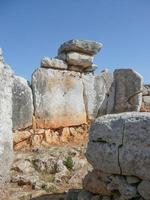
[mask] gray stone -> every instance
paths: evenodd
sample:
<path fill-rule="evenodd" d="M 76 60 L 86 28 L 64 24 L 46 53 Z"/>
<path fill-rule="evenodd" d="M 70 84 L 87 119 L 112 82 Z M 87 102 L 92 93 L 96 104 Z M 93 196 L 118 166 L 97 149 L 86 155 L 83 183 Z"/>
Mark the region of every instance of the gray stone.
<path fill-rule="evenodd" d="M 33 102 L 32 91 L 27 81 L 23 78 L 18 76 L 14 76 L 13 86 L 12 90 L 13 94 L 12 98 L 13 102 L 13 112 L 12 117 L 13 125 L 13 129 L 24 129 L 32 125 L 33 109 Z"/>
<path fill-rule="evenodd" d="M 138 185 L 138 189 L 137 187 L 139 194 L 140 192 L 140 194 L 145 200 L 149 200 L 150 198 L 150 181 L 143 181 Z"/>
<path fill-rule="evenodd" d="M 91 199 L 94 195 L 91 193 L 85 190 L 83 190 L 79 193 L 78 198 L 77 200 L 91 200 Z"/>
<path fill-rule="evenodd" d="M 150 84 L 145 84 L 143 88 L 142 94 L 144 95 L 142 96 L 150 96 Z"/>
<path fill-rule="evenodd" d="M 71 51 L 83 53 L 91 55 L 94 55 L 98 53 L 102 47 L 103 45 L 100 43 L 94 41 L 86 40 L 70 40 L 62 44 L 58 50 L 58 54 L 59 54 L 63 52 L 69 52 Z"/>
<path fill-rule="evenodd" d="M 80 192 L 80 190 L 75 189 L 77 190 L 74 189 L 70 189 L 67 194 L 65 198 L 65 200 L 78 200 L 78 196 Z"/>
<path fill-rule="evenodd" d="M 102 77 L 105 87 L 105 91 L 104 93 L 105 97 L 101 106 L 100 107 L 100 108 L 98 112 L 98 116 L 99 116 L 112 112 L 109 110 L 112 110 L 113 98 L 112 99 L 113 92 L 112 94 L 113 78 L 112 73 L 110 73 L 108 69 L 106 69 L 102 71 L 100 75 Z"/>
<path fill-rule="evenodd" d="M 150 151 L 149 147 L 150 141 L 150 113 L 146 113 L 130 112 L 132 113 L 127 113 L 107 115 L 102 117 L 97 118 L 91 127 L 89 141 L 86 155 L 89 162 L 93 165 L 94 169 L 102 171 L 106 173 L 109 173 L 127 175 L 136 176 L 142 179 L 150 180 L 150 173 L 149 169 L 150 163 Z"/>
<path fill-rule="evenodd" d="M 13 147 L 12 128 L 12 89 L 13 77 L 13 73 L 11 69 L 6 65 L 2 62 L 0 62 L 0 184 L 7 180 L 9 178 L 8 175 L 12 163 L 13 157 Z"/>
<path fill-rule="evenodd" d="M 132 176 L 127 176 L 126 179 L 129 184 L 133 184 L 141 182 L 140 181 L 140 179 L 138 177 Z"/>
<path fill-rule="evenodd" d="M 99 66 L 95 64 L 91 64 L 93 65 L 89 67 L 84 69 L 84 72 L 94 72 L 98 67 Z"/>
<path fill-rule="evenodd" d="M 63 55 L 60 54 L 58 57 L 58 58 L 64 60 L 62 61 L 68 62 L 66 63 L 70 66 L 76 66 L 82 68 L 82 69 L 92 66 L 93 62 L 93 58 L 92 56 L 81 53 L 75 52 L 69 52 L 65 54 L 63 52 Z"/>
<path fill-rule="evenodd" d="M 150 104 L 150 96 L 143 96 L 143 102 L 147 104 Z"/>
<path fill-rule="evenodd" d="M 98 111 L 102 104 L 104 100 L 106 91 L 105 84 L 104 80 L 102 76 L 96 76 L 90 73 L 88 74 L 82 74 L 82 78 L 84 90 L 84 100 L 86 108 L 86 112 L 87 112 L 88 119 L 92 120 L 96 118 L 98 113 Z"/>
<path fill-rule="evenodd" d="M 125 112 L 130 111 L 139 111 L 141 107 L 142 101 L 142 94 L 143 84 L 143 80 L 142 76 L 135 71 L 131 69 L 118 69 L 114 71 L 115 90 L 115 100 L 114 111 L 117 113 Z"/>
<path fill-rule="evenodd" d="M 46 68 L 61 69 L 67 69 L 68 67 L 66 63 L 62 60 L 56 59 L 57 58 L 52 58 L 44 57 L 41 62 L 41 67 Z"/>
<path fill-rule="evenodd" d="M 82 80 L 79 73 L 69 71 L 65 71 L 49 69 L 39 68 L 33 73 L 32 80 L 32 85 L 34 98 L 35 114 L 35 122 L 37 127 L 44 128 L 57 128 L 83 124 L 86 123 L 86 114 L 85 107 L 83 99 L 83 89 Z"/>
<path fill-rule="evenodd" d="M 113 191 L 117 191 L 119 192 L 121 197 L 120 199 L 130 199 L 134 198 L 138 196 L 136 186 L 133 186 L 127 183 L 127 182 L 123 176 L 119 176 L 113 175 L 110 178 L 111 182 L 109 183 L 107 187 L 113 192 Z"/>

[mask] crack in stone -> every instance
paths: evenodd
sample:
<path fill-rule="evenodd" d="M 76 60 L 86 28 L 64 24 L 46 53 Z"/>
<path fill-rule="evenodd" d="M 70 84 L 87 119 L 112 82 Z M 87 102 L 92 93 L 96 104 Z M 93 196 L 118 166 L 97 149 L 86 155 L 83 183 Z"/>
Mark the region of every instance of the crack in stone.
<path fill-rule="evenodd" d="M 143 92 L 141 90 L 134 93 L 134 94 L 128 97 L 126 102 L 128 102 L 130 104 L 131 99 L 135 96 Z"/>
<path fill-rule="evenodd" d="M 125 121 L 123 125 L 122 138 L 122 142 L 118 147 L 118 165 L 120 169 L 120 173 L 122 176 L 122 170 L 120 161 L 119 157 L 120 159 L 120 150 L 123 146 L 124 142 L 125 130 Z"/>

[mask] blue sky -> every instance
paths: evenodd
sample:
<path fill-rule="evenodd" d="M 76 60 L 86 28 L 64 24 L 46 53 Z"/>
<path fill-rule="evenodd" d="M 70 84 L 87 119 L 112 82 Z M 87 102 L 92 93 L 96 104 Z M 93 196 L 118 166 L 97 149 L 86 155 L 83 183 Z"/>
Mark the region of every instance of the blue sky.
<path fill-rule="evenodd" d="M 95 63 L 99 65 L 98 73 L 105 68 L 109 68 L 112 72 L 116 68 L 131 67 L 143 75 L 146 83 L 150 83 L 150 0 L 0 0 L 0 47 L 4 48 L 5 58 L 8 64 L 10 64 L 17 75 L 20 75 L 30 80 L 31 75 L 36 68 L 39 67 L 41 59 L 44 56 L 54 57 L 57 53 L 58 46 L 65 41 L 72 39 L 86 39 L 95 40 L 103 43 L 103 48 L 100 53 L 95 56 Z"/>

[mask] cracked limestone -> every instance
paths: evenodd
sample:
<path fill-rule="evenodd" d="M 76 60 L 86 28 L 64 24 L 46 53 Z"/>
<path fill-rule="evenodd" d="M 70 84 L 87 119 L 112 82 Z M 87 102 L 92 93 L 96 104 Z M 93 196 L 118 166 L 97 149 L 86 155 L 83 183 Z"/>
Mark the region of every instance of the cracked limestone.
<path fill-rule="evenodd" d="M 89 141 L 86 155 L 89 162 L 93 165 L 94 169 L 102 171 L 106 173 L 137 176 L 138 177 L 145 180 L 150 180 L 150 173 L 149 169 L 150 163 L 150 152 L 149 148 L 150 140 L 150 113 L 146 113 L 130 112 L 132 113 L 127 113 L 107 115 L 96 119 L 91 128 Z"/>

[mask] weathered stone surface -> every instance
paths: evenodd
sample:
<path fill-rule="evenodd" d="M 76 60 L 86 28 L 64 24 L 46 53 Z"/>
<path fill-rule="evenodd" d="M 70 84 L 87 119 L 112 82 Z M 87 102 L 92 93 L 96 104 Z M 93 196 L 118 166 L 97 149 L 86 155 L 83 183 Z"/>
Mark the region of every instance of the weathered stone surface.
<path fill-rule="evenodd" d="M 94 41 L 86 40 L 70 40 L 66 42 L 61 45 L 58 51 L 58 55 L 59 54 L 63 52 L 68 52 L 72 51 L 79 52 L 91 55 L 97 54 L 99 52 L 103 45 L 100 43 Z"/>
<path fill-rule="evenodd" d="M 109 176 L 111 175 L 102 173 L 95 171 L 91 171 L 93 172 L 88 172 L 88 173 L 83 180 L 83 188 L 88 191 L 93 193 L 94 194 L 108 195 L 109 197 L 111 194 L 111 190 L 110 192 L 107 188 L 107 184 L 109 181 Z"/>
<path fill-rule="evenodd" d="M 18 76 L 14 76 L 12 92 L 13 94 L 12 98 L 13 102 L 13 110 L 12 117 L 13 125 L 13 129 L 23 129 L 28 127 L 32 125 L 33 109 L 33 101 L 32 92 L 30 87 L 27 81 L 23 78 Z"/>
<path fill-rule="evenodd" d="M 150 96 L 150 84 L 145 84 L 143 88 L 142 94 L 144 95 L 142 96 Z"/>
<path fill-rule="evenodd" d="M 142 179 L 150 180 L 150 173 L 149 169 L 150 163 L 150 151 L 149 147 L 150 141 L 150 113 L 146 113 L 130 112 L 132 113 L 127 113 L 107 115 L 96 119 L 91 128 L 91 132 L 86 155 L 89 162 L 93 165 L 94 169 L 102 171 L 107 173 L 127 175 L 136 176 Z"/>
<path fill-rule="evenodd" d="M 93 64 L 92 65 L 92 66 L 85 68 L 83 68 L 79 66 L 70 66 L 69 65 L 68 70 L 73 71 L 79 72 L 90 73 L 94 72 L 97 68 L 97 65 Z"/>
<path fill-rule="evenodd" d="M 104 93 L 105 97 L 100 108 L 98 112 L 98 116 L 100 116 L 106 114 L 111 112 L 109 111 L 113 109 L 111 108 L 113 103 L 113 77 L 111 72 L 107 69 L 106 69 L 102 71 L 100 75 L 103 80 L 105 86 L 105 90 Z"/>
<path fill-rule="evenodd" d="M 150 112 L 150 96 L 143 96 L 142 98 L 142 102 L 141 111 L 144 112 Z"/>
<path fill-rule="evenodd" d="M 63 60 L 67 62 L 68 65 L 72 66 L 76 66 L 82 68 L 82 69 L 92 66 L 93 62 L 93 57 L 89 55 L 84 54 L 76 52 L 70 52 L 68 53 L 63 53 L 61 56 L 61 53 L 58 57 L 58 58 Z"/>
<path fill-rule="evenodd" d="M 78 125 L 86 123 L 86 114 L 85 107 L 83 99 L 83 88 L 82 81 L 80 77 L 80 73 L 78 73 L 67 71 L 61 71 L 57 70 L 40 68 L 36 70 L 33 74 L 32 79 L 32 85 L 34 98 L 35 112 L 35 119 L 37 127 L 42 128 L 54 128 L 65 127 L 74 125 Z"/>
<path fill-rule="evenodd" d="M 11 120 L 12 114 L 12 89 L 13 77 L 12 79 L 13 74 L 12 70 L 6 65 L 2 62 L 0 60 L 0 184 L 8 178 L 8 174 L 12 163 L 13 155 L 13 148 L 12 129 L 12 118 Z"/>
<path fill-rule="evenodd" d="M 145 200 L 149 200 L 150 198 L 150 181 L 142 181 L 138 186 L 138 191 L 140 194 Z"/>
<path fill-rule="evenodd" d="M 41 62 L 41 67 L 46 68 L 62 69 L 67 69 L 68 67 L 66 63 L 62 60 L 56 59 L 57 58 L 52 58 L 44 57 Z"/>
<path fill-rule="evenodd" d="M 82 78 L 84 90 L 84 100 L 86 108 L 86 112 L 87 112 L 88 119 L 92 120 L 95 119 L 102 104 L 105 98 L 106 89 L 104 80 L 102 76 L 101 75 L 97 76 L 94 75 L 90 73 L 91 74 L 82 74 Z"/>
<path fill-rule="evenodd" d="M 134 176 L 127 176 L 126 179 L 129 184 L 133 184 L 141 182 L 140 181 L 140 179 Z"/>
<path fill-rule="evenodd" d="M 130 111 L 139 111 L 141 106 L 142 100 L 143 79 L 142 76 L 133 70 L 131 69 L 118 69 L 114 71 L 115 90 L 115 99 L 114 112 L 118 113 Z"/>

